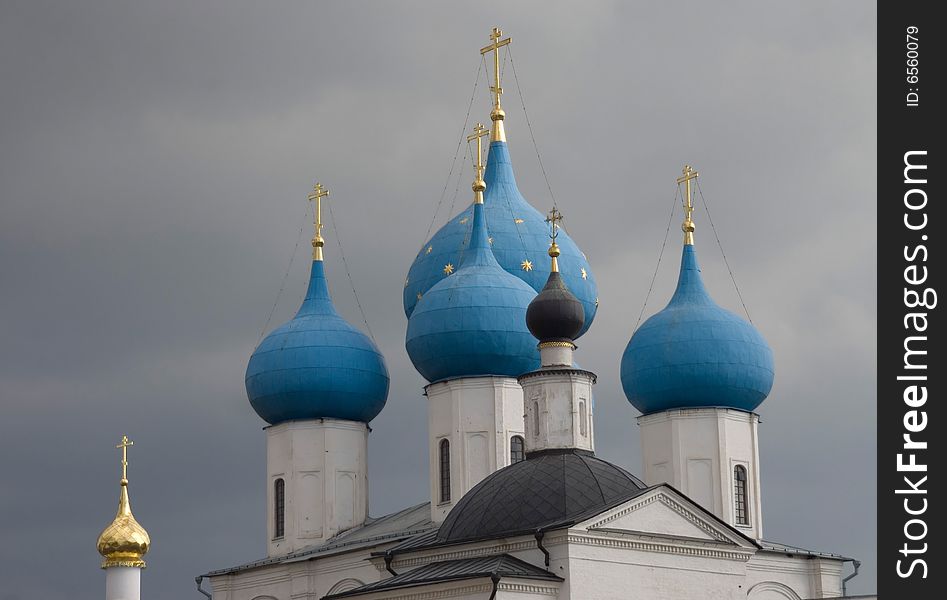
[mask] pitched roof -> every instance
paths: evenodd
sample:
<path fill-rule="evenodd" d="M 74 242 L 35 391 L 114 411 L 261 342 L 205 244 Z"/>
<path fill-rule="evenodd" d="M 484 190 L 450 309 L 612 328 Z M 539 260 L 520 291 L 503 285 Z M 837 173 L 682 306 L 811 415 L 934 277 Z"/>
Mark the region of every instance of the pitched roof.
<path fill-rule="evenodd" d="M 369 548 L 386 543 L 402 540 L 430 530 L 434 525 L 430 518 L 430 502 L 424 502 L 375 519 L 369 519 L 362 526 L 345 531 L 331 538 L 322 544 L 303 548 L 290 554 L 263 559 L 228 568 L 212 571 L 203 576 L 210 577 L 239 572 L 272 564 L 297 562 L 314 559 L 324 555 L 335 554 L 363 548 Z"/>
<path fill-rule="evenodd" d="M 562 578 L 544 569 L 507 554 L 437 562 L 428 564 L 381 581 L 365 585 L 353 590 L 325 596 L 324 600 L 355 596 L 379 591 L 445 582 L 489 577 L 498 579 L 510 577 L 515 578 L 540 579 L 551 581 L 563 581 Z"/>

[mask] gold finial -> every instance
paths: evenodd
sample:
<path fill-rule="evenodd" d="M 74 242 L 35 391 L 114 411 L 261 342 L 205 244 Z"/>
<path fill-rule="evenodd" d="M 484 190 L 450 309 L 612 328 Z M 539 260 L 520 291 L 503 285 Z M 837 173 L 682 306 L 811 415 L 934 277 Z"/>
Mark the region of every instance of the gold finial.
<path fill-rule="evenodd" d="M 321 198 L 329 196 L 329 190 L 323 187 L 321 183 L 317 182 L 313 188 L 313 192 L 308 197 L 309 201 L 315 202 L 314 221 L 315 234 L 312 241 L 313 251 L 313 260 L 323 261 L 323 252 L 324 240 L 321 235 L 321 231 L 323 227 L 321 220 Z"/>
<path fill-rule="evenodd" d="M 145 568 L 145 563 L 142 559 L 150 547 L 150 538 L 147 532 L 135 519 L 131 510 L 127 487 L 127 448 L 135 444 L 123 434 L 122 440 L 116 447 L 122 449 L 122 473 L 120 499 L 118 509 L 112 523 L 103 530 L 97 541 L 97 550 L 104 558 L 101 568 L 118 567 L 134 567 Z"/>
<path fill-rule="evenodd" d="M 691 180 L 695 179 L 699 176 L 698 172 L 694 171 L 689 165 L 685 165 L 682 171 L 683 175 L 676 180 L 678 184 L 684 183 L 686 187 L 684 201 L 684 206 L 685 218 L 682 224 L 682 229 L 684 233 L 684 245 L 694 245 L 694 237 L 695 225 L 692 219 L 692 214 L 694 210 L 691 193 Z"/>
<path fill-rule="evenodd" d="M 493 63 L 494 61 L 494 84 L 490 88 L 494 95 L 494 107 L 490 115 L 493 122 L 491 141 L 506 141 L 502 120 L 505 118 L 505 114 L 501 107 L 500 101 L 500 97 L 502 93 L 502 88 L 500 84 L 500 71 L 499 48 L 507 45 L 511 42 L 511 38 L 501 39 L 502 35 L 502 31 L 498 28 L 494 27 L 490 35 L 492 43 L 480 50 L 481 56 L 489 52 L 494 52 Z"/>
<path fill-rule="evenodd" d="M 560 250 L 556 242 L 558 231 L 560 227 L 559 223 L 563 220 L 563 216 L 554 205 L 545 222 L 550 223 L 551 231 L 550 235 L 551 243 L 548 253 L 551 258 L 551 272 L 558 272 L 558 257 L 560 254 Z"/>
<path fill-rule="evenodd" d="M 483 124 L 478 122 L 474 128 L 473 133 L 467 136 L 468 143 L 474 140 L 477 142 L 477 147 L 474 165 L 475 173 L 475 178 L 472 187 L 474 194 L 474 204 L 483 204 L 483 191 L 487 188 L 483 178 L 484 166 L 482 162 L 482 138 L 488 134 L 489 130 L 485 128 Z"/>

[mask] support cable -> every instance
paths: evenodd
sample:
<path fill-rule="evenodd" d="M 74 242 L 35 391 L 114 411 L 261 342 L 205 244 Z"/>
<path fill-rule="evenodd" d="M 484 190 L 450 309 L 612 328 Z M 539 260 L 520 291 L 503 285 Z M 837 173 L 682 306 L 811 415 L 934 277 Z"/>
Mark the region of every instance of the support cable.
<path fill-rule="evenodd" d="M 480 76 L 485 64 L 483 58 L 478 65 L 475 82 L 466 113 L 464 122 L 459 140 L 455 150 L 450 169 L 430 223 L 424 238 L 425 243 L 430 239 L 430 235 L 446 195 L 462 145 L 466 137 L 467 128 L 469 121 L 470 114 L 479 84 Z M 451 211 L 453 208 L 453 204 L 456 194 L 451 204 Z"/>
<path fill-rule="evenodd" d="M 546 185 L 553 203 L 553 207 L 557 208 L 557 202 L 550 183 L 547 173 L 545 169 L 526 108 L 524 98 L 521 87 L 519 83 L 514 61 L 512 55 L 511 48 L 507 45 L 507 53 L 509 57 L 514 77 L 515 82 L 528 129 L 538 160 Z"/>
<path fill-rule="evenodd" d="M 642 307 L 632 333 L 637 331 L 643 317 L 644 312 L 649 301 L 664 253 L 672 221 L 676 211 L 677 203 L 680 192 L 680 185 L 678 184 L 673 200 L 665 234 L 655 269 L 651 279 L 644 303 Z"/>
<path fill-rule="evenodd" d="M 722 256 L 731 278 L 733 284 L 748 320 L 752 324 L 753 322 L 750 316 L 743 298 L 734 276 L 714 225 L 708 204 L 703 196 L 699 182 L 698 181 L 696 186 L 713 232 Z"/>
<path fill-rule="evenodd" d="M 297 254 L 304 229 L 307 227 L 306 223 L 309 214 L 309 202 L 306 202 L 306 218 L 301 221 L 304 223 L 300 228 L 298 233 L 293 251 L 290 258 L 289 263 L 281 282 L 278 292 L 257 340 L 257 346 L 263 338 L 271 321 L 283 292 L 295 258 Z"/>
<path fill-rule="evenodd" d="M 377 343 L 370 326 L 356 290 L 354 282 L 347 264 L 341 241 L 340 230 L 336 219 L 334 215 L 331 202 L 327 203 L 333 226 L 332 231 L 337 242 L 342 263 L 346 272 L 354 298 L 363 320 L 369 335 L 374 343 Z"/>

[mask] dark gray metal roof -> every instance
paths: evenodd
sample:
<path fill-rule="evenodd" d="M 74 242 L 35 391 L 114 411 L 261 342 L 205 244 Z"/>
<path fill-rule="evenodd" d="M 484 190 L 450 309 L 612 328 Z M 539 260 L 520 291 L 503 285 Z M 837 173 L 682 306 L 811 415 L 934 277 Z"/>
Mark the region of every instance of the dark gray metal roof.
<path fill-rule="evenodd" d="M 507 554 L 501 554 L 492 556 L 463 559 L 431 563 L 378 582 L 365 585 L 353 590 L 325 596 L 324 600 L 348 597 L 386 590 L 444 582 L 472 579 L 487 577 L 540 579 L 552 581 L 563 581 L 562 578 L 544 569 Z"/>
<path fill-rule="evenodd" d="M 430 519 L 430 503 L 426 502 L 374 519 L 369 518 L 364 525 L 341 533 L 321 544 L 304 548 L 291 554 L 263 559 L 224 569 L 212 571 L 203 576 L 208 577 L 234 573 L 278 563 L 289 563 L 310 560 L 321 556 L 368 548 L 405 539 L 430 530 L 435 526 Z"/>
<path fill-rule="evenodd" d="M 628 499 L 647 488 L 642 482 L 622 468 L 595 457 L 591 452 L 569 449 L 560 451 L 547 451 L 528 455 L 527 460 L 506 467 L 491 474 L 466 494 L 450 512 L 437 533 L 437 542 L 447 543 L 519 534 L 577 519 Z"/>

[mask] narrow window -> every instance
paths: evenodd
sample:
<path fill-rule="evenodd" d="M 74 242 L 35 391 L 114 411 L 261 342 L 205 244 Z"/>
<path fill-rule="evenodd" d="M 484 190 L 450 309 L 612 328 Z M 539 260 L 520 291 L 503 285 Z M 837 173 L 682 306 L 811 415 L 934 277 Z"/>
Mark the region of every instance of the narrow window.
<path fill-rule="evenodd" d="M 586 437 L 587 435 L 588 426 L 587 422 L 586 405 L 584 401 L 579 401 L 579 420 L 580 432 L 581 436 Z"/>
<path fill-rule="evenodd" d="M 533 418 L 534 422 L 534 436 L 539 436 L 540 432 L 540 418 L 539 407 L 538 402 L 534 402 L 533 408 L 534 416 Z"/>
<path fill-rule="evenodd" d="M 747 476 L 746 469 L 739 465 L 734 468 L 734 491 L 735 513 L 735 520 L 738 525 L 749 525 L 747 505 Z"/>
<path fill-rule="evenodd" d="M 524 460 L 525 456 L 524 439 L 518 435 L 511 436 L 510 445 L 510 460 L 511 464 L 514 464 Z"/>
<path fill-rule="evenodd" d="M 451 498 L 450 489 L 450 445 L 448 439 L 443 439 L 439 444 L 440 490 L 440 502 L 449 502 Z"/>
<path fill-rule="evenodd" d="M 285 531 L 285 484 L 283 478 L 277 478 L 274 483 L 274 539 L 283 538 Z"/>

